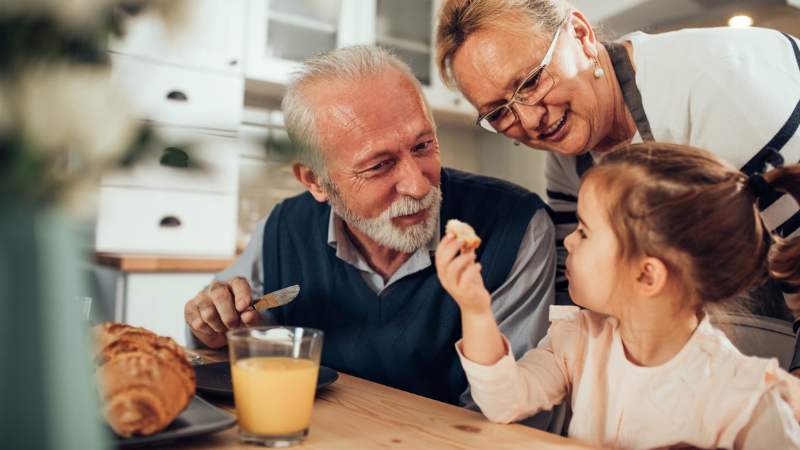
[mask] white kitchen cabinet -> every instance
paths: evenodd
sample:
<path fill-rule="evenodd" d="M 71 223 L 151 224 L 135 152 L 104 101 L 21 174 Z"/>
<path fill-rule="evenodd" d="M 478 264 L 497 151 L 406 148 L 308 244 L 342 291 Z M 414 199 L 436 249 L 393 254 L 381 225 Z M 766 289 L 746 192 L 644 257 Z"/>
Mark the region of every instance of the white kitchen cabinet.
<path fill-rule="evenodd" d="M 297 68 L 299 62 L 313 55 L 346 45 L 368 42 L 364 34 L 368 29 L 361 21 L 369 11 L 364 11 L 365 7 L 369 7 L 373 0 L 247 0 L 247 37 L 245 74 L 247 78 L 284 85 L 288 80 L 289 74 Z"/>
<path fill-rule="evenodd" d="M 95 247 L 98 252 L 121 252 L 135 254 L 228 256 L 235 254 L 236 240 L 239 175 L 237 130 L 240 125 L 244 100 L 244 79 L 240 68 L 242 64 L 245 0 L 187 0 L 187 17 L 182 27 L 168 31 L 157 17 L 145 9 L 131 24 L 125 40 L 111 42 L 112 86 L 128 95 L 136 114 L 156 131 L 158 147 L 126 169 L 104 174 L 101 185 Z"/>
<path fill-rule="evenodd" d="M 433 30 L 432 26 L 434 13 L 432 0 L 408 0 L 401 2 L 390 0 L 376 0 L 375 27 L 375 43 L 394 49 L 396 54 L 409 63 L 417 77 L 424 86 L 431 86 L 432 67 L 434 63 L 432 42 Z"/>
<path fill-rule="evenodd" d="M 477 111 L 458 91 L 448 88 L 441 80 L 436 62 L 435 39 L 437 13 L 442 0 L 431 0 L 432 6 L 432 37 L 431 72 L 431 89 L 432 93 L 430 101 L 434 110 L 442 113 L 459 117 L 458 123 L 467 124 L 477 119 Z"/>
<path fill-rule="evenodd" d="M 226 136 L 167 126 L 154 127 L 163 150 L 147 154 L 131 167 L 105 173 L 101 180 L 95 247 L 98 252 L 173 255 L 205 255 L 226 256 L 235 254 L 237 220 L 239 177 L 239 142 L 232 133 Z M 184 151 L 184 166 L 163 165 L 164 152 Z"/>
<path fill-rule="evenodd" d="M 438 119 L 444 114 L 467 119 L 477 116 L 477 112 L 459 92 L 450 89 L 441 81 L 436 61 L 435 39 L 437 15 L 441 0 L 368 0 L 374 3 L 374 7 L 365 9 L 375 13 L 371 16 L 363 17 L 360 22 L 369 28 L 364 35 L 368 43 L 373 43 L 393 50 L 395 54 L 408 63 L 423 86 L 423 91 Z"/>
<path fill-rule="evenodd" d="M 440 81 L 435 62 L 434 38 L 435 34 L 434 21 L 441 0 L 248 0 L 248 23 L 245 77 L 279 86 L 286 85 L 290 73 L 299 66 L 299 62 L 315 54 L 350 44 L 377 44 L 393 49 L 398 56 L 408 62 L 423 86 L 423 91 L 438 118 L 456 116 L 462 122 L 477 115 L 473 107 L 457 92 L 450 90 Z"/>
<path fill-rule="evenodd" d="M 184 322 L 184 305 L 212 281 L 213 273 L 128 273 L 122 272 L 119 276 L 118 295 L 123 294 L 119 300 L 121 308 L 118 312 L 116 319 L 134 326 L 147 328 L 157 334 L 172 337 L 179 345 L 186 345 Z M 119 316 L 120 311 L 125 315 Z"/>
<path fill-rule="evenodd" d="M 133 167 L 122 168 L 104 174 L 101 181 L 101 186 L 124 187 L 147 189 L 160 189 L 178 191 L 187 191 L 218 194 L 236 194 L 238 187 L 238 164 L 239 142 L 235 137 L 205 133 L 173 127 L 157 127 L 155 131 L 161 145 L 152 151 L 142 156 Z M 179 150 L 186 153 L 185 165 L 180 166 L 170 165 L 163 162 L 164 154 L 172 150 Z"/>
<path fill-rule="evenodd" d="M 126 33 L 123 39 L 112 39 L 108 46 L 112 53 L 133 56 L 153 61 L 192 68 L 209 69 L 225 73 L 242 74 L 244 46 L 245 0 L 188 0 L 182 10 L 186 16 L 178 19 L 175 26 L 169 27 L 152 11 L 144 10 L 126 22 Z"/>
<path fill-rule="evenodd" d="M 95 247 L 98 252 L 167 255 L 200 255 L 227 256 L 235 254 L 238 194 L 215 194 L 103 186 L 101 190 Z"/>
<path fill-rule="evenodd" d="M 372 0 L 374 4 L 374 14 L 363 19 L 369 28 L 368 43 L 373 43 L 392 50 L 396 55 L 409 64 L 422 86 L 424 94 L 433 109 L 441 106 L 438 80 L 433 80 L 436 76 L 433 42 L 433 18 L 435 14 L 432 0 L 409 0 L 401 2 L 390 0 Z"/>
<path fill-rule="evenodd" d="M 112 71 L 111 82 L 114 87 L 127 93 L 136 113 L 140 118 L 160 123 L 198 128 L 235 131 L 241 121 L 241 112 L 244 99 L 244 80 L 241 75 L 231 75 L 178 67 L 117 55 L 112 58 Z"/>

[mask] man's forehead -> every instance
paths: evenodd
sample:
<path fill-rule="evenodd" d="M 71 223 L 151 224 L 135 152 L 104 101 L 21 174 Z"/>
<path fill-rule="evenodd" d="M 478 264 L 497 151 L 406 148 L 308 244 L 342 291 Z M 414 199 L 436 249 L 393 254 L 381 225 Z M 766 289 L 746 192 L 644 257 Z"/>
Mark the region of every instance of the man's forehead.
<path fill-rule="evenodd" d="M 313 97 L 318 110 L 323 113 L 333 107 L 355 111 L 372 110 L 382 110 L 384 105 L 403 103 L 414 103 L 420 101 L 419 94 L 411 82 L 397 69 L 393 67 L 388 67 L 377 72 L 365 75 L 355 79 L 347 80 L 338 79 L 321 81 L 310 87 L 308 94 Z"/>
<path fill-rule="evenodd" d="M 414 133 L 414 129 L 431 125 L 426 113 L 423 101 L 415 87 L 404 76 L 396 77 L 377 75 L 363 78 L 357 82 L 336 82 L 309 94 L 317 96 L 315 100 L 318 131 L 323 139 L 336 141 L 341 139 L 390 137 L 394 134 Z"/>

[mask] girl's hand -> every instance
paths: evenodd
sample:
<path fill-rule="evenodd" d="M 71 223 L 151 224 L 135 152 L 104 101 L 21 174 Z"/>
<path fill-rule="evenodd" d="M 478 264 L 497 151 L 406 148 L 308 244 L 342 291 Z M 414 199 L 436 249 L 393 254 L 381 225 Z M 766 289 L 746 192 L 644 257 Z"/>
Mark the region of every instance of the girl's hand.
<path fill-rule="evenodd" d="M 481 265 L 475 261 L 476 257 L 474 249 L 462 250 L 464 242 L 451 234 L 446 234 L 440 243 L 435 254 L 435 260 L 438 277 L 444 288 L 457 302 L 463 313 L 475 313 L 482 314 L 490 311 L 491 297 L 485 287 L 480 273 Z"/>

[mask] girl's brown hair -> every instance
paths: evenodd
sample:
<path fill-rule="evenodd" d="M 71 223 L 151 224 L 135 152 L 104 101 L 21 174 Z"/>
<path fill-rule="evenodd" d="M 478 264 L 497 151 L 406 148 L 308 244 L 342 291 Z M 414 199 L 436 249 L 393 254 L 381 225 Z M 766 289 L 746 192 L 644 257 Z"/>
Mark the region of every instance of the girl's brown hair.
<path fill-rule="evenodd" d="M 607 153 L 583 176 L 584 183 L 590 184 L 605 205 L 609 221 L 620 245 L 620 257 L 625 261 L 643 255 L 657 257 L 662 261 L 697 308 L 734 299 L 746 292 L 764 275 L 767 266 L 772 277 L 778 281 L 796 283 L 800 280 L 800 243 L 796 240 L 785 240 L 769 233 L 759 213 L 756 193 L 750 188 L 749 177 L 713 154 L 686 146 L 656 143 L 622 146 Z M 768 171 L 763 177 L 774 189 L 800 199 L 800 164 Z"/>

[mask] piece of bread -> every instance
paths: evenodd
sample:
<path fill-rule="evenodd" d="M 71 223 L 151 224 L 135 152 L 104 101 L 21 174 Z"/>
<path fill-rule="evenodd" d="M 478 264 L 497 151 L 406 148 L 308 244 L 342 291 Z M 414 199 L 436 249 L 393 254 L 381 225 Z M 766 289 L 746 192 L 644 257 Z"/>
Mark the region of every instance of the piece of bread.
<path fill-rule="evenodd" d="M 103 405 L 103 417 L 117 434 L 124 437 L 149 435 L 161 430 L 171 423 L 190 403 L 196 387 L 195 373 L 183 348 L 170 338 L 157 335 L 145 329 L 114 322 L 106 322 L 94 328 L 93 333 L 96 344 L 95 357 L 97 383 Z"/>
<path fill-rule="evenodd" d="M 476 234 L 473 228 L 468 224 L 455 219 L 451 219 L 446 223 L 445 232 L 454 234 L 458 238 L 463 240 L 464 244 L 463 248 L 468 249 L 477 248 L 481 243 L 481 239 Z"/>

